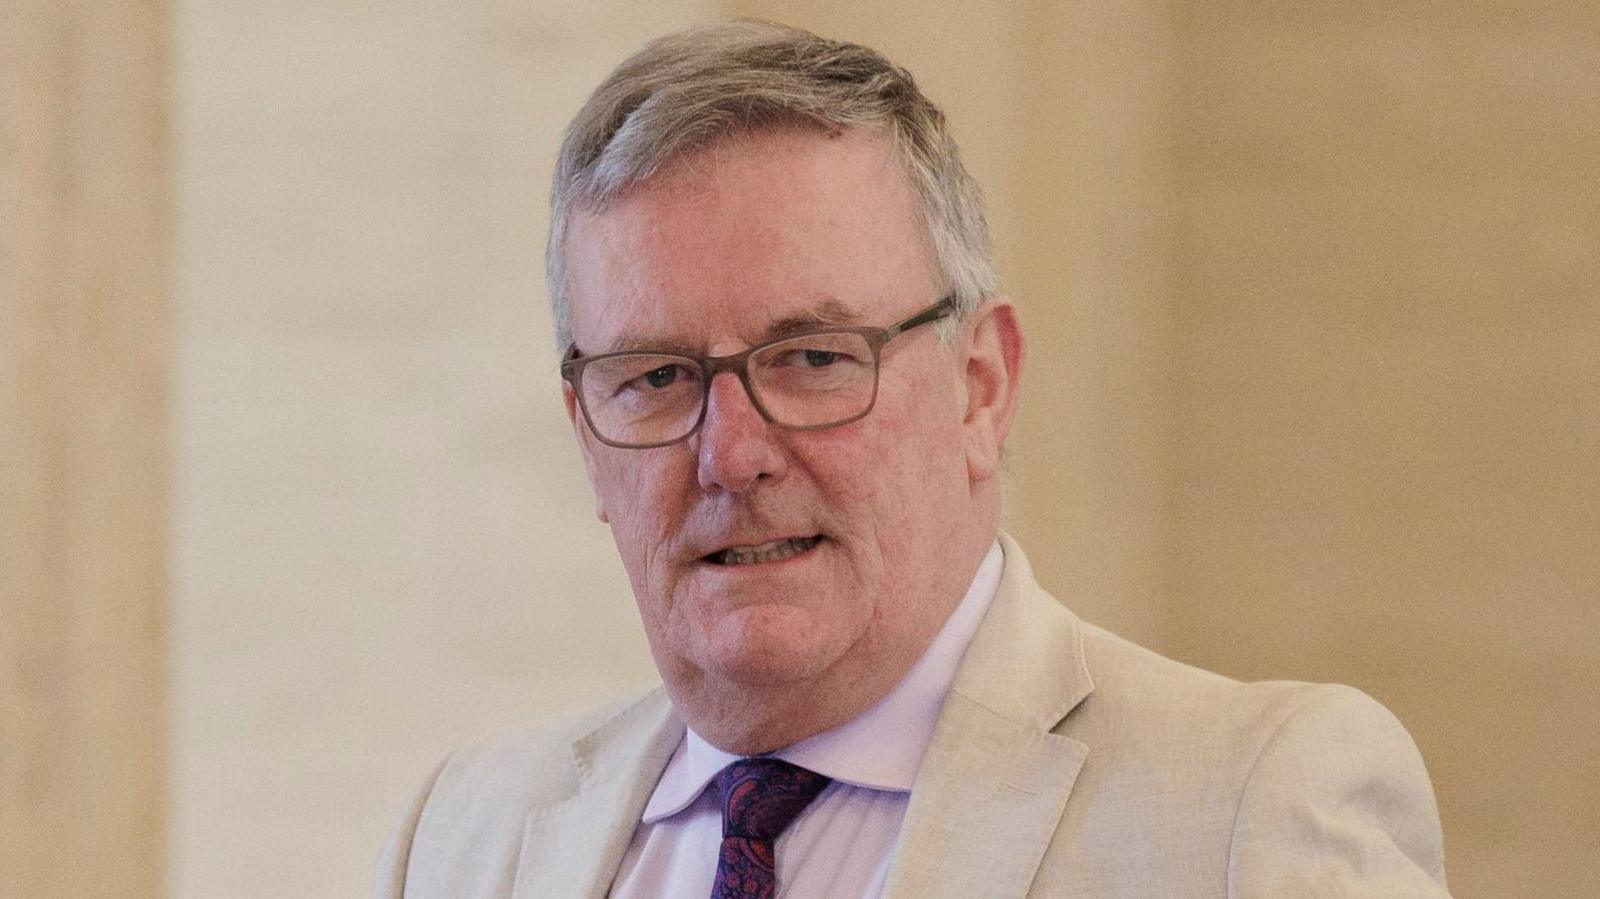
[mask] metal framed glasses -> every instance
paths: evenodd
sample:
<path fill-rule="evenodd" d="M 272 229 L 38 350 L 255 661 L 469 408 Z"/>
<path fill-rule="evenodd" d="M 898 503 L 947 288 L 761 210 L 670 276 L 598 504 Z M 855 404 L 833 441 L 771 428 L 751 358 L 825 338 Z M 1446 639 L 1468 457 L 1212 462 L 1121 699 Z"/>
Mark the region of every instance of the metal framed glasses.
<path fill-rule="evenodd" d="M 602 443 L 619 448 L 655 448 L 686 440 L 703 425 L 712 378 L 727 371 L 737 375 L 756 409 L 768 422 L 793 430 L 817 430 L 845 425 L 869 414 L 876 398 L 880 357 L 884 345 L 905 331 L 949 317 L 955 310 L 955 295 L 950 296 L 888 328 L 840 327 L 779 339 L 731 355 L 710 357 L 644 350 L 582 356 L 574 345 L 561 364 L 562 378 L 571 385 L 590 430 Z"/>

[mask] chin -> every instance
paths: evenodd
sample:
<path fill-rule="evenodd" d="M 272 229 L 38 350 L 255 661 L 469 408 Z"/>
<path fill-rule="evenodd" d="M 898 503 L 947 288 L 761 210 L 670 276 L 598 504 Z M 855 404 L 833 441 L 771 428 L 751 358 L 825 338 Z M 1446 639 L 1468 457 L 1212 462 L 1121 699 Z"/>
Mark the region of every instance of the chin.
<path fill-rule="evenodd" d="M 809 621 L 795 622 L 795 614 L 762 614 L 754 610 L 743 610 L 718 623 L 699 652 L 702 670 L 720 680 L 755 687 L 772 687 L 805 683 L 816 678 L 834 664 L 840 654 L 814 641 L 817 636 Z"/>
<path fill-rule="evenodd" d="M 830 666 L 832 659 L 820 658 L 818 654 L 799 651 L 787 646 L 752 645 L 725 649 L 710 654 L 701 668 L 720 680 L 752 687 L 774 687 L 803 684 L 816 678 Z"/>

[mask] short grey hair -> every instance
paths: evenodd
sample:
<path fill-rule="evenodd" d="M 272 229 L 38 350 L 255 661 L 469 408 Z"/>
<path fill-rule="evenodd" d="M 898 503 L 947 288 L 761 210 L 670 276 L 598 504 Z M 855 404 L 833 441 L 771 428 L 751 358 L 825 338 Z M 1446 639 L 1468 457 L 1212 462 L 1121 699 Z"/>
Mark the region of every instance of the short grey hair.
<path fill-rule="evenodd" d="M 560 350 L 572 345 L 565 244 L 570 215 L 577 209 L 595 214 L 672 163 L 725 137 L 798 124 L 822 129 L 883 128 L 891 134 L 917 196 L 945 287 L 956 297 L 958 319 L 966 316 L 997 289 L 981 192 L 962 165 L 943 113 L 919 91 L 910 74 L 867 46 L 826 39 L 799 29 L 763 21 L 741 20 L 688 30 L 659 38 L 619 65 L 596 89 L 566 129 L 552 183 L 545 275 Z"/>

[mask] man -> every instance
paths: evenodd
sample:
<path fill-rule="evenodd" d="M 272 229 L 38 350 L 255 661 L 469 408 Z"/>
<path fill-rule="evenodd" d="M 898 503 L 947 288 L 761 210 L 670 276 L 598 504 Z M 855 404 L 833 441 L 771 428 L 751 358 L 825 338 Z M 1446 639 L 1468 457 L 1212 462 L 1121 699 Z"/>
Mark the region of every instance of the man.
<path fill-rule="evenodd" d="M 1383 708 L 1353 689 L 1288 683 L 1244 685 L 1155 656 L 1080 621 L 1035 585 L 1020 547 L 999 533 L 1001 452 L 1017 402 L 1025 346 L 1013 305 L 995 289 L 981 207 L 939 113 L 899 70 L 872 51 L 771 24 L 739 23 L 664 37 L 621 65 L 599 88 L 569 129 L 554 182 L 548 280 L 563 347 L 566 403 L 598 503 L 629 575 L 664 689 L 559 727 L 525 732 L 448 758 L 410 808 L 384 856 L 378 896 L 1283 896 L 1444 896 L 1439 824 L 1425 770 L 1407 734 Z"/>

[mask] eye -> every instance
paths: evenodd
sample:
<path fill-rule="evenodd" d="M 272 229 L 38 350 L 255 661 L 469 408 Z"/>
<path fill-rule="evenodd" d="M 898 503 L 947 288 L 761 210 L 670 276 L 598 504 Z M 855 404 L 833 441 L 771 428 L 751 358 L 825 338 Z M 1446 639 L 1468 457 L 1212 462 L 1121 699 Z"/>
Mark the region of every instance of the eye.
<path fill-rule="evenodd" d="M 680 392 L 697 380 L 698 371 L 684 364 L 659 357 L 631 359 L 618 356 L 615 361 L 607 360 L 602 363 L 607 366 L 597 373 L 593 383 L 605 395 L 617 396 L 630 394 L 636 397 Z"/>
<path fill-rule="evenodd" d="M 824 369 L 861 361 L 869 353 L 864 349 L 824 342 L 820 345 L 786 346 L 762 358 L 761 363 L 767 366 L 800 369 Z"/>
<path fill-rule="evenodd" d="M 871 346 L 861 335 L 847 332 L 833 333 L 829 332 L 803 336 L 774 343 L 760 349 L 752 359 L 752 370 L 757 378 L 805 379 L 806 384 L 813 388 L 825 382 L 834 383 L 834 379 L 851 376 L 863 370 L 870 371 L 872 367 Z"/>
<path fill-rule="evenodd" d="M 654 388 L 660 389 L 669 386 L 677 380 L 681 373 L 681 367 L 676 365 L 665 365 L 644 373 L 642 377 L 644 381 Z"/>

